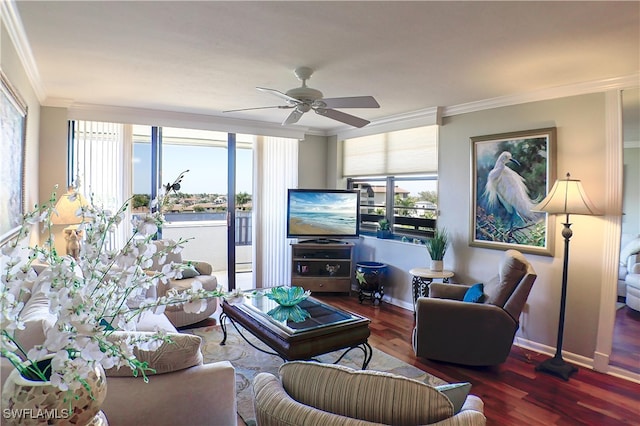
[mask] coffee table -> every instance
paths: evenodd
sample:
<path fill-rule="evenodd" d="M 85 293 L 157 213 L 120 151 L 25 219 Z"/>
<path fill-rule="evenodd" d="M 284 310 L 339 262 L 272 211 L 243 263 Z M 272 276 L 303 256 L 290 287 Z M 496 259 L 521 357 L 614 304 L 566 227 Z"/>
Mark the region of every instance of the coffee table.
<path fill-rule="evenodd" d="M 372 349 L 367 341 L 370 334 L 369 319 L 331 306 L 311 297 L 299 303 L 298 306 L 309 313 L 309 317 L 300 323 L 289 320 L 276 320 L 268 313 L 278 306 L 277 303 L 260 294 L 258 289 L 253 295 L 223 300 L 220 321 L 223 334 L 222 346 L 226 343 L 227 333 L 227 318 L 245 341 L 259 351 L 281 357 L 283 361 L 302 360 L 313 360 L 320 355 L 346 349 L 334 363 L 338 363 L 350 351 L 357 348 L 362 350 L 364 354 L 362 369 L 366 369 L 372 357 Z M 264 343 L 271 351 L 257 346 L 246 338 L 238 325 Z"/>

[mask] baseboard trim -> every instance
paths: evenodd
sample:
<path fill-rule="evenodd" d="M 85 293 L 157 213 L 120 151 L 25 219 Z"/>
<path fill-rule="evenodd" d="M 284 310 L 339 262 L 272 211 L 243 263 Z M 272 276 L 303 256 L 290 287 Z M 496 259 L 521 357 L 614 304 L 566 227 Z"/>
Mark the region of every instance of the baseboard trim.
<path fill-rule="evenodd" d="M 550 356 L 554 356 L 555 352 L 555 348 L 525 339 L 520 337 L 516 337 L 513 344 L 524 349 L 530 350 Z M 562 350 L 562 357 L 567 361 L 592 370 L 594 364 L 593 359 Z"/>

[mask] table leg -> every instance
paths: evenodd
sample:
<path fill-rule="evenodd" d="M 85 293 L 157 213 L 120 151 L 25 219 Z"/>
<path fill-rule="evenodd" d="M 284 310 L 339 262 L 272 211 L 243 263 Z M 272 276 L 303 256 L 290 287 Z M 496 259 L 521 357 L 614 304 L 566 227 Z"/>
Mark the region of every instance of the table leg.
<path fill-rule="evenodd" d="M 223 339 L 220 344 L 222 346 L 226 345 L 227 333 L 226 325 L 225 320 L 227 316 L 224 312 L 224 311 L 220 314 L 219 318 L 221 327 L 223 334 Z"/>
<path fill-rule="evenodd" d="M 414 302 L 415 303 L 419 297 L 428 297 L 428 290 L 430 283 L 434 280 L 431 278 L 427 278 L 416 276 L 414 276 L 412 282 Z"/>
<path fill-rule="evenodd" d="M 350 347 L 343 353 L 340 356 L 333 364 L 338 364 L 345 356 L 348 353 L 352 350 L 358 348 L 362 350 L 364 356 L 362 369 L 365 370 L 370 362 L 372 357 L 373 353 L 371 346 L 366 341 L 365 343 L 355 346 Z"/>
<path fill-rule="evenodd" d="M 263 353 L 280 357 L 284 362 L 288 360 L 278 353 L 269 351 L 259 347 L 249 340 L 239 328 L 237 324 L 229 317 L 229 321 L 235 329 L 240 337 L 248 344 L 255 349 Z M 227 337 L 226 326 L 223 326 L 224 323 L 222 321 L 224 313 L 220 317 L 221 322 L 221 326 L 223 330 L 223 340 L 220 345 L 224 345 Z"/>

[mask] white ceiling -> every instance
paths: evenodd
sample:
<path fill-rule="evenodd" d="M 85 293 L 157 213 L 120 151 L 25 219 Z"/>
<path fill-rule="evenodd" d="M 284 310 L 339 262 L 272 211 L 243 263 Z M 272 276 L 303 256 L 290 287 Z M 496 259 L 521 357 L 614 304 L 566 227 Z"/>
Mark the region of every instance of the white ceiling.
<path fill-rule="evenodd" d="M 222 110 L 284 104 L 277 97 L 254 90 L 256 85 L 284 91 L 300 85 L 292 70 L 304 64 L 317 70 L 307 85 L 322 91 L 326 97 L 373 95 L 382 108 L 342 110 L 374 121 L 438 106 L 447 107 L 576 84 L 635 75 L 640 70 L 640 2 L 525 2 L 392 2 L 142 1 L 20 1 L 15 4 L 35 60 L 45 104 L 73 103 L 119 106 L 203 114 L 280 123 L 290 112 L 272 109 L 223 114 Z M 342 123 L 308 112 L 297 124 L 323 132 L 340 127 Z"/>

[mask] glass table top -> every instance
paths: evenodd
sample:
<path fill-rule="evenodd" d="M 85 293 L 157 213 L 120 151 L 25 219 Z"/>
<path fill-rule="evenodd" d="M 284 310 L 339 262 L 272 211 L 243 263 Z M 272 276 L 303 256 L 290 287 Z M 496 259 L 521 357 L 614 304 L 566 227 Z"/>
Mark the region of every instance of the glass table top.
<path fill-rule="evenodd" d="M 262 294 L 259 289 L 243 296 L 241 300 L 237 299 L 230 302 L 238 308 L 251 313 L 255 318 L 267 321 L 291 334 L 294 334 L 362 319 L 363 317 L 333 307 L 311 297 L 301 302 L 293 308 L 282 307 Z M 305 318 L 297 318 L 295 311 L 303 310 Z"/>

